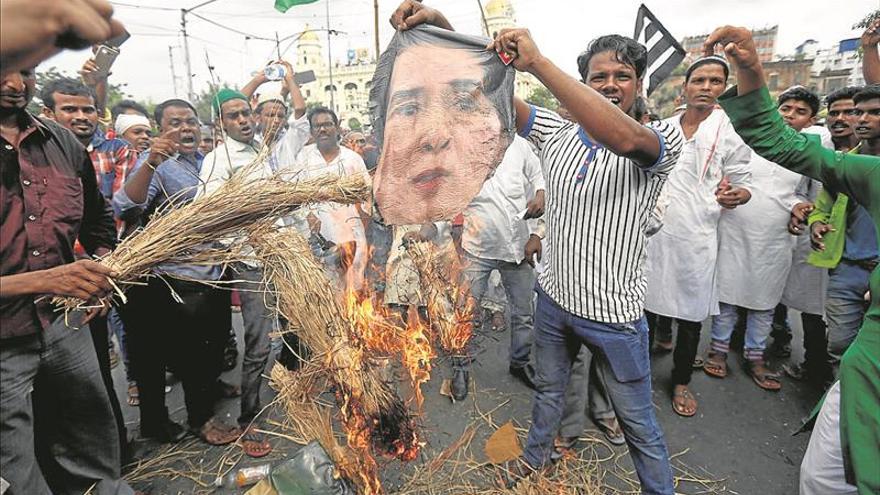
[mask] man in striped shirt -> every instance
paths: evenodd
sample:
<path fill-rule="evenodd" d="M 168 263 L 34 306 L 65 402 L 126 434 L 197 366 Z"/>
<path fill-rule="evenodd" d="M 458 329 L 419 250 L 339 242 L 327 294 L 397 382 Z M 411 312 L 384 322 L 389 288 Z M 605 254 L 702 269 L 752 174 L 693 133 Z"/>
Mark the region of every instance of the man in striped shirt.
<path fill-rule="evenodd" d="M 527 445 L 522 460 L 509 467 L 511 485 L 548 463 L 560 422 L 571 363 L 584 343 L 593 351 L 622 425 L 644 494 L 673 494 L 673 483 L 667 449 L 652 407 L 647 327 L 643 315 L 645 281 L 642 272 L 648 218 L 668 173 L 674 165 L 683 142 L 679 130 L 661 121 L 645 127 L 627 115 L 641 89 L 647 62 L 646 48 L 622 36 L 605 36 L 595 40 L 578 60 L 581 82 L 571 77 L 541 55 L 526 29 L 504 29 L 489 47 L 512 57 L 514 68 L 535 74 L 571 113 L 576 123 L 569 122 L 550 111 L 515 100 L 517 129 L 538 148 L 546 183 L 546 222 L 551 248 L 546 271 L 540 274 L 535 322 L 536 393 Z M 397 29 L 408 29 L 422 22 L 452 29 L 441 13 L 412 0 L 405 0 L 392 15 L 391 22 Z"/>

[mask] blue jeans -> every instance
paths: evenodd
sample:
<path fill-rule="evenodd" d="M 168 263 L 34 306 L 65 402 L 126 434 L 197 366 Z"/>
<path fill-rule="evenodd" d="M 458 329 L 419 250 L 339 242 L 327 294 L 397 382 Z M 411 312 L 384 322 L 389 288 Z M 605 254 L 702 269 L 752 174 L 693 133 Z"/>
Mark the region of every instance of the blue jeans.
<path fill-rule="evenodd" d="M 572 364 L 582 345 L 586 345 L 591 351 L 603 376 L 616 414 L 623 430 L 641 485 L 642 493 L 649 495 L 673 495 L 673 480 L 668 453 L 662 431 L 656 419 L 652 403 L 652 397 L 647 326 L 644 318 L 626 324 L 608 324 L 577 317 L 562 309 L 542 291 L 538 290 L 535 324 L 535 379 L 536 391 L 533 404 L 532 423 L 523 457 L 533 468 L 540 468 L 549 461 L 554 439 L 560 426 L 566 388 L 569 382 Z"/>
<path fill-rule="evenodd" d="M 858 334 L 867 306 L 863 296 L 868 291 L 870 273 L 867 269 L 842 259 L 836 268 L 830 270 L 825 308 L 828 327 L 828 353 L 833 366 L 839 366 L 840 359 Z"/>
<path fill-rule="evenodd" d="M 772 327 L 774 310 L 749 310 L 747 312 L 747 322 L 743 357 L 750 361 L 763 361 L 763 356 Z M 712 351 L 727 354 L 729 350 L 729 345 L 737 319 L 737 306 L 725 303 L 720 303 L 720 314 L 713 317 L 712 326 L 711 347 Z"/>
<path fill-rule="evenodd" d="M 532 341 L 534 307 L 533 300 L 535 281 L 535 271 L 525 260 L 518 264 L 514 263 L 477 257 L 467 254 L 467 265 L 463 272 L 471 286 L 470 290 L 477 303 L 477 308 L 487 289 L 488 278 L 493 269 L 498 269 L 509 301 L 511 337 L 510 348 L 510 367 L 523 367 L 528 364 Z M 479 315 L 479 308 L 474 312 Z"/>

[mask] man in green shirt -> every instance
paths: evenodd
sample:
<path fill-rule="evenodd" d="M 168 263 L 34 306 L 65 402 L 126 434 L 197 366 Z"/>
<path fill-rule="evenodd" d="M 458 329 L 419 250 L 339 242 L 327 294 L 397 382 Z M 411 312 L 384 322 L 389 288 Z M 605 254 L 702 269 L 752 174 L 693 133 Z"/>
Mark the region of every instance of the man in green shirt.
<path fill-rule="evenodd" d="M 880 270 L 875 269 L 870 278 L 871 304 L 859 334 L 841 360 L 839 380 L 828 393 L 817 419 L 816 426 L 801 468 L 800 494 L 856 493 L 863 495 L 880 493 L 880 367 Z M 842 154 L 828 149 L 787 127 L 782 121 L 766 87 L 764 75 L 750 30 L 744 28 L 727 26 L 716 29 L 705 42 L 704 49 L 707 55 L 714 54 L 716 45 L 721 45 L 731 64 L 736 66 L 738 85 L 718 99 L 738 133 L 754 152 L 779 165 L 821 181 L 829 188 L 846 194 L 865 207 L 875 224 L 880 226 L 880 158 L 873 156 Z"/>

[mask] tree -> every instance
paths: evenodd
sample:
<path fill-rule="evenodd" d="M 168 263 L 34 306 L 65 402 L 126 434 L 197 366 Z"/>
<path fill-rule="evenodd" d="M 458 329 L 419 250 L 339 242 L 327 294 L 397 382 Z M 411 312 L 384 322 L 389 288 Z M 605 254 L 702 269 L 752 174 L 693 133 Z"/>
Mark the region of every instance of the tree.
<path fill-rule="evenodd" d="M 559 103 L 555 96 L 545 87 L 543 85 L 539 85 L 532 90 L 527 99 L 528 102 L 534 105 L 555 111 L 559 107 Z"/>
<path fill-rule="evenodd" d="M 39 113 L 42 106 L 42 100 L 39 98 L 44 86 L 51 81 L 63 78 L 68 78 L 76 80 L 80 80 L 79 75 L 72 75 L 66 72 L 57 70 L 54 66 L 36 73 L 36 98 L 29 103 L 28 110 L 33 113 Z M 125 90 L 127 83 L 116 84 L 108 80 L 106 108 L 110 108 L 121 100 L 126 99 L 132 99 L 131 95 L 127 94 Z"/>
<path fill-rule="evenodd" d="M 358 131 L 362 129 L 362 125 L 358 119 L 354 117 L 353 117 L 348 120 L 348 128 L 353 131 L 358 129 Z"/>
<path fill-rule="evenodd" d="M 853 29 L 865 29 L 870 26 L 875 19 L 880 18 L 880 10 L 875 10 L 868 14 L 860 21 L 854 25 L 853 24 Z"/>

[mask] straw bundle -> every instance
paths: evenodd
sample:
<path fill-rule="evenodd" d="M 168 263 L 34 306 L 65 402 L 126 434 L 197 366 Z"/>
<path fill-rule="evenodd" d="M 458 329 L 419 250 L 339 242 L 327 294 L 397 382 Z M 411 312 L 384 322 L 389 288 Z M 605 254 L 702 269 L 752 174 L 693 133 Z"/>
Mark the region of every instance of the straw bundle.
<path fill-rule="evenodd" d="M 461 281 L 461 272 L 460 263 L 455 256 L 450 256 L 448 252 L 438 252 L 438 248 L 427 242 L 412 242 L 406 246 L 419 273 L 421 285 L 428 298 L 428 314 L 433 327 L 437 330 L 441 347 L 450 355 L 461 355 L 465 353 L 472 334 L 472 324 L 474 301 L 466 284 Z"/>
<path fill-rule="evenodd" d="M 330 408 L 314 398 L 324 388 L 325 376 L 319 363 L 312 361 L 306 363 L 299 371 L 292 372 L 277 364 L 271 369 L 270 386 L 278 392 L 276 401 L 283 405 L 286 413 L 286 424 L 294 434 L 293 440 L 304 445 L 314 440 L 318 441 L 330 457 L 343 477 L 354 482 L 360 494 L 377 494 L 383 492 L 378 477 L 378 466 L 371 456 L 358 455 L 350 448 L 340 445 L 333 431 Z"/>
<path fill-rule="evenodd" d="M 359 176 L 326 176 L 305 180 L 291 180 L 279 174 L 266 178 L 249 179 L 247 173 L 237 173 L 212 194 L 200 197 L 185 205 L 168 208 L 157 213 L 146 227 L 120 243 L 118 248 L 100 261 L 118 273 L 114 281 L 119 298 L 125 302 L 124 287 L 150 274 L 151 270 L 158 265 L 168 263 L 204 264 L 208 265 L 223 264 L 241 256 L 243 241 L 250 230 L 259 230 L 305 205 L 323 202 L 351 203 L 363 200 L 370 193 L 369 185 Z M 68 309 L 82 306 L 83 302 L 76 299 L 68 298 L 55 301 Z M 232 239 L 226 246 L 214 247 L 219 239 Z"/>
<path fill-rule="evenodd" d="M 350 445 L 356 434 L 360 443 L 372 439 L 373 446 L 383 454 L 397 456 L 405 449 L 417 443 L 413 421 L 402 400 L 382 377 L 380 370 L 370 365 L 364 354 L 364 349 L 352 339 L 342 306 L 334 294 L 332 286 L 318 260 L 313 256 L 305 239 L 295 231 L 267 229 L 253 234 L 249 241 L 263 266 L 265 279 L 277 292 L 278 312 L 288 320 L 290 328 L 309 349 L 314 358 L 328 373 L 337 390 L 337 399 L 349 432 Z"/>

